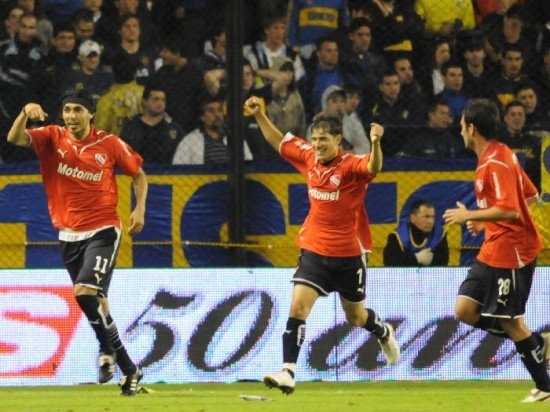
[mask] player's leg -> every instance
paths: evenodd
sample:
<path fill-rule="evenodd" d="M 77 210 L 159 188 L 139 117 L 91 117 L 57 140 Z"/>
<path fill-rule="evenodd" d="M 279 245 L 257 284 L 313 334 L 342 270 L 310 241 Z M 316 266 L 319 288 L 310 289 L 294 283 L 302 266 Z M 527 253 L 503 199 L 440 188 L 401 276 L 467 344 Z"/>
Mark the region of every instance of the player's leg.
<path fill-rule="evenodd" d="M 294 284 L 290 309 L 285 331 L 283 335 L 283 367 L 281 371 L 264 377 L 264 383 L 270 387 L 277 387 L 287 394 L 292 393 L 295 387 L 294 376 L 297 361 L 301 347 L 305 337 L 306 327 L 306 321 L 313 306 L 318 297 L 328 295 L 332 290 L 330 284 L 330 275 L 324 263 L 327 258 L 306 250 L 302 250 L 295 273 L 292 280 Z"/>
<path fill-rule="evenodd" d="M 283 348 L 283 366 L 281 371 L 276 373 L 265 376 L 263 380 L 266 385 L 271 388 L 276 387 L 282 390 L 286 394 L 293 393 L 295 386 L 294 378 L 296 369 L 296 365 L 300 350 L 305 338 L 306 326 L 306 320 L 315 302 L 319 296 L 318 292 L 309 286 L 301 284 L 295 284 L 293 291 L 290 309 L 285 331 L 282 338 Z"/>
<path fill-rule="evenodd" d="M 336 289 L 340 295 L 340 301 L 348 322 L 355 326 L 363 327 L 377 337 L 388 364 L 393 365 L 398 362 L 400 354 L 400 350 L 395 337 L 395 333 L 391 324 L 382 322 L 379 318 L 375 311 L 369 308 L 364 308 L 366 277 L 367 258 L 366 254 L 356 257 L 336 258 L 331 261 L 335 266 L 333 280 Z"/>
<path fill-rule="evenodd" d="M 90 239 L 72 242 L 61 242 L 62 259 L 74 285 L 74 292 L 75 298 L 80 308 L 85 315 L 96 336 L 99 343 L 100 350 L 99 365 L 99 382 L 104 383 L 111 379 L 114 372 L 114 362 L 113 358 L 114 352 L 107 332 L 105 326 L 105 315 L 97 297 L 98 290 L 95 280 L 86 278 L 82 271 L 87 246 Z"/>
<path fill-rule="evenodd" d="M 492 268 L 476 260 L 470 268 L 467 276 L 461 285 L 458 294 L 455 304 L 455 315 L 459 321 L 480 329 L 484 330 L 498 337 L 508 337 L 502 328 L 497 318 L 493 317 L 482 316 L 482 310 L 483 304 L 490 289 L 490 280 L 492 276 Z"/>

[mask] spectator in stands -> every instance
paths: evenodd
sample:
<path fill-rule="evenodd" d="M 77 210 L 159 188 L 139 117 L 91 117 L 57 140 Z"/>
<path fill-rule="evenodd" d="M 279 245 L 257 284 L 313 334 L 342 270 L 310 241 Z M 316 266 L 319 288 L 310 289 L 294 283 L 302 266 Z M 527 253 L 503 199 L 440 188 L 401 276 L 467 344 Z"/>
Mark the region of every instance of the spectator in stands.
<path fill-rule="evenodd" d="M 410 135 L 410 127 L 416 125 L 416 126 L 424 124 L 424 115 L 414 101 L 405 101 L 400 95 L 400 86 L 399 77 L 396 72 L 392 70 L 387 70 L 380 78 L 378 88 L 380 92 L 380 97 L 372 110 L 372 117 L 371 121 L 383 125 L 385 129 L 385 136 L 382 142 L 383 153 L 387 156 L 393 156 L 400 151 Z"/>
<path fill-rule="evenodd" d="M 384 265 L 390 267 L 411 267 L 434 266 L 447 266 L 449 259 L 449 249 L 447 239 L 441 224 L 436 224 L 436 213 L 434 205 L 428 200 L 421 199 L 415 201 L 411 204 L 409 217 L 408 221 L 402 223 L 392 232 L 388 236 L 387 243 L 384 248 L 383 255 Z"/>
<path fill-rule="evenodd" d="M 343 89 L 346 95 L 345 104 L 344 117 L 342 122 L 345 124 L 349 123 L 358 126 L 354 126 L 359 132 L 354 133 L 360 136 L 360 130 L 364 128 L 361 119 L 357 112 L 357 110 L 361 102 L 361 95 L 359 90 L 352 85 L 348 84 L 343 86 Z M 366 140 L 362 140 L 358 142 L 359 144 L 357 148 L 354 148 L 354 153 L 359 154 L 370 153 L 371 149 L 371 142 L 366 134 Z"/>
<path fill-rule="evenodd" d="M 398 154 L 399 155 L 430 158 L 449 159 L 460 157 L 465 155 L 464 143 L 453 134 L 450 128 L 452 123 L 449 106 L 445 100 L 441 96 L 433 98 L 428 107 L 428 119 L 427 126 L 419 129 L 411 136 Z"/>
<path fill-rule="evenodd" d="M 184 164 L 192 165 L 211 164 L 228 164 L 230 159 L 230 154 L 228 144 L 227 130 L 224 126 L 224 113 L 222 103 L 215 97 L 204 100 L 199 106 L 200 112 L 200 126 L 184 137 L 177 147 L 173 160 L 173 164 L 177 165 Z M 252 160 L 252 155 L 245 140 L 244 145 L 244 160 Z"/>
<path fill-rule="evenodd" d="M 136 80 L 140 85 L 145 85 L 155 72 L 155 60 L 159 54 L 157 50 L 151 43 L 142 43 L 140 39 L 141 26 L 140 19 L 134 14 L 127 14 L 120 17 L 119 21 L 118 30 L 120 41 L 119 43 L 109 48 L 106 56 L 105 63 L 111 65 L 122 55 L 132 61 L 133 65 L 136 69 Z"/>
<path fill-rule="evenodd" d="M 521 48 L 516 45 L 509 44 L 504 47 L 501 60 L 501 72 L 495 75 L 492 80 L 491 83 L 493 90 L 493 95 L 497 98 L 501 105 L 501 107 L 505 107 L 509 103 L 515 99 L 515 90 L 518 84 L 529 81 L 529 77 L 522 73 L 523 61 L 523 52 Z"/>
<path fill-rule="evenodd" d="M 415 9 L 419 16 L 423 19 L 425 23 L 424 27 L 427 34 L 431 36 L 451 36 L 462 30 L 467 30 L 475 28 L 475 21 L 472 0 L 454 1 L 456 0 L 417 0 L 415 3 Z"/>
<path fill-rule="evenodd" d="M 64 81 L 70 71 L 72 66 L 76 59 L 75 36 L 74 29 L 69 23 L 64 24 L 59 24 L 54 27 L 54 32 L 51 49 L 42 61 L 43 68 L 40 72 L 38 80 L 39 84 L 38 89 L 41 105 L 47 113 L 54 113 L 58 110 L 59 103 L 64 91 Z"/>
<path fill-rule="evenodd" d="M 78 46 L 87 40 L 92 40 L 96 41 L 95 30 L 95 24 L 92 11 L 87 9 L 82 9 L 76 13 L 72 20 L 72 24 L 74 29 L 77 42 Z"/>
<path fill-rule="evenodd" d="M 485 98 L 490 97 L 492 92 L 491 83 L 491 79 L 494 75 L 485 61 L 486 56 L 481 39 L 474 37 L 466 40 L 464 47 L 463 55 L 465 62 L 463 69 L 463 93 L 471 98 Z"/>
<path fill-rule="evenodd" d="M 305 76 L 305 70 L 300 57 L 292 48 L 285 43 L 286 27 L 286 18 L 283 16 L 268 16 L 263 23 L 264 40 L 256 42 L 255 44 L 245 46 L 243 50 L 244 57 L 249 60 L 254 71 L 257 77 L 256 81 L 259 86 L 264 85 L 265 71 L 272 69 L 274 64 L 279 60 L 289 59 L 293 62 L 294 68 L 294 76 L 297 83 Z"/>
<path fill-rule="evenodd" d="M 126 15 L 134 15 L 138 17 L 140 26 L 139 43 L 145 47 L 150 47 L 157 48 L 160 43 L 160 35 L 157 27 L 152 20 L 148 11 L 145 7 L 141 7 L 139 0 L 113 0 L 114 8 L 114 13 L 102 15 L 96 22 L 95 31 L 97 37 L 100 43 L 109 46 L 115 47 L 120 43 L 120 39 L 121 32 L 113 33 L 113 28 L 117 27 L 121 27 L 119 23 L 121 18 Z"/>
<path fill-rule="evenodd" d="M 87 90 L 91 95 L 96 105 L 101 95 L 106 93 L 115 80 L 110 66 L 101 65 L 101 49 L 99 44 L 91 40 L 86 40 L 79 46 L 78 53 L 78 63 L 73 64 L 64 81 L 64 85 L 61 89 Z"/>
<path fill-rule="evenodd" d="M 349 40 L 348 47 L 343 48 L 339 57 L 339 64 L 346 83 L 348 83 L 360 90 L 363 104 L 358 110 L 359 115 L 363 115 L 372 108 L 376 99 L 375 87 L 379 78 L 386 69 L 386 62 L 381 56 L 371 51 L 372 33 L 372 25 L 367 18 L 356 18 L 351 21 L 349 29 Z"/>
<path fill-rule="evenodd" d="M 114 82 L 106 93 L 99 98 L 95 118 L 97 128 L 114 134 L 119 135 L 124 122 L 143 112 L 142 99 L 144 87 L 136 82 L 135 77 L 135 67 L 132 62 L 128 57 L 121 55 L 113 64 Z"/>
<path fill-rule="evenodd" d="M 343 88 L 334 85 L 328 87 L 323 94 L 322 101 L 322 111 L 319 115 L 334 116 L 340 118 L 342 122 L 343 132 L 343 138 L 341 144 L 343 150 L 357 154 L 366 154 L 370 152 L 370 142 L 366 134 L 363 126 L 358 117 L 346 116 L 346 103 L 347 95 Z M 311 142 L 311 124 L 307 131 L 307 140 Z"/>
<path fill-rule="evenodd" d="M 2 26 L 0 28 L 0 41 L 14 38 L 18 27 L 20 18 L 25 12 L 23 8 L 15 4 L 13 4 L 6 9 L 6 13 L 4 17 Z"/>
<path fill-rule="evenodd" d="M 94 25 L 102 16 L 102 10 L 103 0 L 82 0 L 82 5 L 83 9 L 88 10 L 92 13 Z"/>
<path fill-rule="evenodd" d="M 166 112 L 182 126 L 184 134 L 188 133 L 196 127 L 196 122 L 198 118 L 198 111 L 197 102 L 202 100 L 205 92 L 202 73 L 196 64 L 192 62 L 188 56 L 187 51 L 186 44 L 179 42 L 177 38 L 172 38 L 165 41 L 160 53 L 164 65 L 159 69 L 153 78 L 153 82 L 166 92 L 167 104 Z"/>
<path fill-rule="evenodd" d="M 41 53 L 46 55 L 51 45 L 51 40 L 53 36 L 53 25 L 45 16 L 44 8 L 40 0 L 16 0 L 16 4 L 23 8 L 25 12 L 35 15 L 37 20 L 36 35 L 40 45 Z"/>
<path fill-rule="evenodd" d="M 38 21 L 35 15 L 28 13 L 21 15 L 20 22 L 15 37 L 0 42 L 0 130 L 8 130 L 13 118 L 18 114 L 25 103 L 37 100 L 39 93 L 37 89 L 38 85 L 39 73 L 43 70 L 42 62 L 43 56 L 40 50 L 40 43 L 37 37 L 37 27 Z M 33 152 L 11 145 L 2 144 L 3 148 L 1 156 L 5 163 L 37 159 Z"/>
<path fill-rule="evenodd" d="M 516 99 L 524 106 L 526 117 L 525 127 L 529 130 L 531 134 L 543 137 L 550 132 L 550 118 L 548 113 L 543 111 L 543 109 L 539 103 L 538 91 L 536 85 L 531 82 L 522 82 L 517 85 L 515 92 Z"/>
<path fill-rule="evenodd" d="M 476 0 L 476 7 L 479 14 L 478 23 L 485 34 L 491 31 L 496 27 L 502 26 L 505 14 L 510 8 L 516 4 L 521 4 L 525 2 L 522 0 Z"/>
<path fill-rule="evenodd" d="M 431 44 L 428 48 L 428 54 L 424 61 L 429 62 L 429 65 L 420 65 L 418 80 L 422 87 L 427 98 L 430 98 L 438 94 L 443 90 L 444 86 L 442 75 L 440 69 L 443 64 L 451 59 L 451 46 L 450 39 L 446 37 L 439 37 L 431 40 Z"/>
<path fill-rule="evenodd" d="M 300 52 L 301 57 L 308 61 L 312 56 L 315 49 L 320 45 L 319 40 L 328 36 L 336 29 L 340 26 L 347 26 L 349 23 L 348 4 L 348 0 L 333 0 L 329 2 L 325 0 L 291 0 L 288 8 L 289 22 L 288 35 L 289 45 Z M 318 10 L 322 10 L 321 14 Z"/>
<path fill-rule="evenodd" d="M 464 109 L 469 99 L 463 91 L 463 70 L 461 65 L 456 61 L 451 61 L 444 63 L 441 69 L 444 83 L 444 88 L 440 95 L 442 96 L 449 106 L 450 111 L 450 115 L 454 122 L 458 125 Z"/>
<path fill-rule="evenodd" d="M 425 95 L 419 83 L 415 78 L 415 74 L 410 59 L 407 55 L 400 55 L 394 60 L 393 67 L 399 78 L 400 86 L 400 94 L 405 101 L 413 102 L 413 101 L 424 109 L 426 100 Z"/>
<path fill-rule="evenodd" d="M 70 21 L 72 17 L 82 6 L 82 0 L 42 0 L 42 2 L 45 14 L 55 28 L 56 25 L 62 24 L 66 24 Z"/>
<path fill-rule="evenodd" d="M 548 45 L 544 46 L 542 56 L 543 54 L 543 63 L 539 69 L 539 71 L 533 77 L 534 83 L 538 85 L 540 89 L 540 104 L 542 109 L 545 113 L 550 114 L 550 42 Z"/>
<path fill-rule="evenodd" d="M 283 82 L 279 90 L 273 92 L 272 100 L 267 104 L 267 113 L 270 120 L 276 125 L 278 129 L 286 132 L 290 132 L 297 136 L 304 137 L 306 130 L 305 109 L 296 85 L 294 67 L 293 63 L 288 57 L 285 61 L 278 60 L 272 67 L 271 70 L 278 70 L 291 76 L 288 82 Z"/>
<path fill-rule="evenodd" d="M 198 61 L 200 69 L 204 73 L 210 70 L 217 70 L 221 69 L 225 70 L 226 60 L 226 33 L 224 27 L 220 25 L 217 29 L 204 44 L 203 53 L 199 58 Z"/>
<path fill-rule="evenodd" d="M 525 108 L 519 101 L 513 101 L 506 106 L 504 114 L 504 129 L 500 134 L 499 140 L 507 145 L 520 157 L 520 161 L 524 160 L 523 166 L 525 171 L 540 192 L 541 176 L 541 140 L 527 132 L 525 128 L 526 124 L 526 113 Z"/>
<path fill-rule="evenodd" d="M 339 63 L 339 51 L 337 42 L 331 38 L 322 38 L 318 41 L 316 50 L 317 61 L 316 65 L 306 67 L 307 72 L 305 81 L 300 86 L 300 90 L 306 111 L 306 121 L 310 122 L 314 114 L 321 110 L 321 98 L 325 89 L 332 85 L 340 85 L 344 83 L 344 78 Z"/>
<path fill-rule="evenodd" d="M 373 48 L 378 51 L 383 53 L 386 59 L 394 59 L 396 53 L 401 54 L 405 53 L 412 54 L 416 49 L 419 40 L 424 33 L 424 23 L 418 14 L 414 10 L 413 2 L 407 2 L 391 0 L 374 0 L 372 10 L 369 19 L 372 23 Z"/>
<path fill-rule="evenodd" d="M 504 17 L 502 24 L 494 27 L 490 31 L 486 33 L 484 47 L 489 58 L 496 63 L 503 58 L 506 45 L 514 45 L 521 49 L 524 63 L 524 69 L 526 73 L 533 73 L 540 64 L 540 57 L 537 53 L 532 42 L 524 35 L 523 30 L 524 23 L 522 13 L 522 6 L 516 5 L 509 8 Z"/>
<path fill-rule="evenodd" d="M 143 94 L 143 113 L 137 115 L 129 121 L 125 122 L 120 133 L 120 137 L 128 143 L 133 149 L 142 154 L 145 163 L 167 164 L 171 164 L 175 153 L 176 148 L 183 137 L 183 133 L 180 125 L 167 115 L 166 110 L 166 97 L 165 92 L 157 87 L 154 84 L 150 84 L 145 87 Z"/>

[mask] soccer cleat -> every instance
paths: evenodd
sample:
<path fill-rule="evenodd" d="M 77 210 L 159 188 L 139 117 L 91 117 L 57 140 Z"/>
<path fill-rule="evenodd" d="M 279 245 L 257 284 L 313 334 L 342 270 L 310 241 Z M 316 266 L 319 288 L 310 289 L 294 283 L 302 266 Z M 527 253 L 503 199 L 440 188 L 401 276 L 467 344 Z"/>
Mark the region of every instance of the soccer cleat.
<path fill-rule="evenodd" d="M 393 326 L 389 323 L 385 323 L 385 325 L 388 329 L 390 335 L 379 340 L 379 344 L 384 354 L 386 361 L 387 365 L 393 365 L 397 364 L 399 359 L 400 353 L 400 349 L 397 342 L 395 338 L 395 334 Z"/>
<path fill-rule="evenodd" d="M 284 394 L 288 395 L 293 393 L 295 388 L 295 380 L 286 369 L 281 371 L 270 375 L 266 375 L 263 379 L 263 383 L 270 388 L 279 388 Z"/>
<path fill-rule="evenodd" d="M 101 385 L 108 382 L 113 378 L 116 368 L 116 361 L 114 355 L 109 355 L 104 353 L 100 353 L 99 358 L 99 367 L 98 380 Z"/>
<path fill-rule="evenodd" d="M 142 370 L 138 366 L 136 370 L 132 375 L 124 375 L 120 380 L 119 385 L 121 388 L 121 395 L 128 396 L 135 396 L 137 392 L 138 385 L 143 376 Z"/>
<path fill-rule="evenodd" d="M 544 341 L 543 350 L 542 348 L 544 358 L 546 363 L 547 368 L 548 367 L 550 363 L 550 332 L 545 332 L 540 334 Z"/>
<path fill-rule="evenodd" d="M 550 392 L 545 392 L 535 388 L 531 390 L 527 397 L 526 397 L 520 402 L 524 403 L 543 402 L 550 402 Z"/>

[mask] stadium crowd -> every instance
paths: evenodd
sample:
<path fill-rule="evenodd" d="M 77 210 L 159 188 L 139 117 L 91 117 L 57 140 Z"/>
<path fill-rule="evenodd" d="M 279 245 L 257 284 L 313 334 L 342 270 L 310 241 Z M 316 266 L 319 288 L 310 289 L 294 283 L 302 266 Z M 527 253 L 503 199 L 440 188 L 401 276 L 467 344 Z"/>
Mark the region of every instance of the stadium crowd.
<path fill-rule="evenodd" d="M 550 5 L 543 0 L 346 0 L 265 0 L 244 2 L 243 98 L 253 95 L 262 98 L 262 108 L 277 127 L 308 139 L 308 127 L 319 112 L 340 115 L 344 125 L 343 149 L 361 153 L 369 152 L 368 127 L 372 121 L 385 126 L 384 155 L 435 158 L 472 157 L 465 149 L 457 126 L 463 109 L 470 98 L 489 97 L 499 104 L 506 126 L 501 135 L 504 142 L 526 158 L 528 174 L 540 189 L 540 137 L 550 130 Z M 226 163 L 228 159 L 226 112 L 226 37 L 224 25 L 225 2 L 221 0 L 0 0 L 0 129 L 4 135 L 25 102 L 38 101 L 49 114 L 48 122 L 57 122 L 56 105 L 65 89 L 88 89 L 98 104 L 95 124 L 99 128 L 121 136 L 139 150 L 147 163 L 178 164 Z M 278 154 L 264 142 L 253 116 L 245 117 L 245 159 L 279 161 Z M 2 138 L 0 156 L 3 163 L 34 160 L 34 154 L 8 146 Z"/>

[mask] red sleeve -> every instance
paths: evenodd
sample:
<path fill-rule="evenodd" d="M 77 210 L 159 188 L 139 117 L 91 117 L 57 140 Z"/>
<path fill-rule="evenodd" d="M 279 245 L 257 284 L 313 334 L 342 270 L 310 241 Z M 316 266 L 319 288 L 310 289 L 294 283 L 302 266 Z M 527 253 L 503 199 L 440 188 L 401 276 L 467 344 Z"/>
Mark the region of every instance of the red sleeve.
<path fill-rule="evenodd" d="M 287 133 L 283 139 L 280 146 L 280 153 L 282 157 L 298 170 L 301 174 L 306 175 L 307 173 L 307 163 L 309 157 L 313 156 L 313 152 L 311 144 L 304 140 L 289 133 Z"/>
<path fill-rule="evenodd" d="M 115 140 L 114 147 L 115 154 L 116 164 L 125 174 L 134 177 L 138 172 L 141 167 L 143 162 L 143 158 L 136 152 L 125 142 L 121 139 L 117 137 Z"/>
<path fill-rule="evenodd" d="M 48 126 L 44 127 L 26 129 L 26 133 L 30 136 L 31 139 L 30 146 L 35 152 L 39 158 L 43 157 L 43 156 L 48 150 L 51 146 L 52 139 L 53 133 L 53 128 L 58 126 Z"/>
<path fill-rule="evenodd" d="M 520 178 L 517 174 L 517 171 L 499 162 L 490 162 L 487 167 L 486 178 L 486 183 L 492 188 L 492 192 L 494 195 L 494 205 L 500 209 L 505 210 L 519 210 L 517 195 L 517 183 Z"/>

